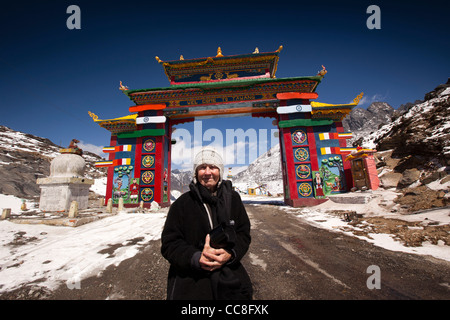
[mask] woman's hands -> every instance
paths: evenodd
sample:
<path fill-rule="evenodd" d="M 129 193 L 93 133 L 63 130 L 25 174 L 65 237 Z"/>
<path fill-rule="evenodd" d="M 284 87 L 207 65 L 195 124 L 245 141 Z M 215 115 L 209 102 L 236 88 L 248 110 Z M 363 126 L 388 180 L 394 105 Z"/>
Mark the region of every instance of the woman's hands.
<path fill-rule="evenodd" d="M 210 237 L 208 233 L 205 240 L 205 244 L 199 261 L 201 268 L 207 271 L 214 271 L 220 268 L 231 259 L 232 255 L 223 249 L 215 249 L 210 246 Z"/>

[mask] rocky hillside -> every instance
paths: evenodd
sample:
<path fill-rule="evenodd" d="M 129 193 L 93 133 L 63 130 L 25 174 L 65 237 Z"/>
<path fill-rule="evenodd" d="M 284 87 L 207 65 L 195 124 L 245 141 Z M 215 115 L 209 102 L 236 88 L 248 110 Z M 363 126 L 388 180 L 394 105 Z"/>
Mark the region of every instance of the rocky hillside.
<path fill-rule="evenodd" d="M 363 139 L 360 144 L 373 147 L 378 150 L 377 156 L 379 160 L 378 167 L 382 188 L 395 188 L 403 193 L 397 200 L 407 211 L 415 211 L 430 208 L 450 205 L 450 84 L 450 80 L 448 83 L 440 85 L 430 92 L 426 94 L 423 101 L 405 105 L 393 115 L 392 122 L 383 126 Z"/>
<path fill-rule="evenodd" d="M 175 190 L 181 192 L 179 193 L 183 193 L 189 190 L 189 185 L 192 180 L 192 171 L 181 171 L 177 169 L 171 171 L 171 190 L 173 191 Z"/>
<path fill-rule="evenodd" d="M 271 194 L 277 194 L 283 192 L 280 149 L 279 144 L 278 144 L 262 155 L 249 165 L 247 169 L 233 176 L 233 184 L 244 190 L 248 187 L 254 187 L 266 184 Z"/>
<path fill-rule="evenodd" d="M 446 84 L 438 86 L 436 89 L 426 94 L 423 102 L 418 104 L 412 105 L 395 119 L 392 123 L 381 128 L 377 133 L 370 136 L 368 140 L 372 139 L 377 145 L 378 151 L 394 149 L 393 156 L 401 157 L 410 155 L 414 158 L 420 158 L 428 160 L 435 160 L 439 162 L 441 166 L 446 165 L 450 165 L 450 79 Z M 411 160 L 413 167 L 417 161 Z"/>
<path fill-rule="evenodd" d="M 378 151 L 392 150 L 392 158 L 401 159 L 401 162 L 395 169 L 400 172 L 409 169 L 428 169 L 432 170 L 438 168 L 445 171 L 444 168 L 450 165 L 450 80 L 445 84 L 441 85 L 432 91 L 426 94 L 424 101 L 417 104 L 412 104 L 394 116 L 393 121 L 364 138 L 362 142 L 363 144 L 375 146 Z"/>
<path fill-rule="evenodd" d="M 52 159 L 58 155 L 61 147 L 47 139 L 13 130 L 7 127 L 0 125 L 0 194 L 13 195 L 17 197 L 29 198 L 38 197 L 40 194 L 40 189 L 36 182 L 36 178 L 49 176 L 50 172 L 50 163 Z M 90 178 L 98 178 L 105 175 L 105 170 L 94 167 L 95 162 L 102 158 L 90 152 L 84 152 L 83 158 L 85 159 L 87 167 L 86 172 L 86 176 Z"/>
<path fill-rule="evenodd" d="M 391 122 L 395 111 L 390 105 L 384 102 L 374 102 L 366 109 L 358 107 L 354 108 L 343 121 L 343 126 L 345 130 L 353 133 L 353 138 L 347 141 L 350 147 L 354 141 L 357 145 L 360 141 L 361 138 L 375 131 L 380 127 Z"/>

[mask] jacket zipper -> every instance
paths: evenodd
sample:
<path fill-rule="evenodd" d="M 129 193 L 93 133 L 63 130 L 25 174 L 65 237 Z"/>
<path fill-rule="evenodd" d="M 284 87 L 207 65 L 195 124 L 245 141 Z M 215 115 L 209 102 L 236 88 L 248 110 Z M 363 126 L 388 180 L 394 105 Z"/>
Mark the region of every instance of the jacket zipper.
<path fill-rule="evenodd" d="M 204 206 L 206 210 L 208 217 L 210 225 L 210 228 L 213 229 L 213 224 L 211 216 L 211 213 L 207 204 L 205 203 L 203 203 Z"/>

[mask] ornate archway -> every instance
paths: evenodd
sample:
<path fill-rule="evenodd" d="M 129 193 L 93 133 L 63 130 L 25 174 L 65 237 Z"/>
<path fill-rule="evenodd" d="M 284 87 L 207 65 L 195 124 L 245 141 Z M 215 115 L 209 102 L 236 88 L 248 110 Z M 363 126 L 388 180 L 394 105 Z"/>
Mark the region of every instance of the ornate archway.
<path fill-rule="evenodd" d="M 172 127 L 177 124 L 193 121 L 200 117 L 220 117 L 232 115 L 250 114 L 254 117 L 271 117 L 276 119 L 279 131 L 285 202 L 292 206 L 303 206 L 314 205 L 327 200 L 327 195 L 348 191 L 352 186 L 350 164 L 343 161 L 343 157 L 354 149 L 346 147 L 346 139 L 351 138 L 351 133 L 344 132 L 342 120 L 360 100 L 362 93 L 350 104 L 328 104 L 311 101 L 318 98 L 316 90 L 326 73 L 325 66 L 315 76 L 282 78 L 275 78 L 281 45 L 275 52 L 259 53 L 258 48 L 251 54 L 224 56 L 219 48 L 215 57 L 186 60 L 181 56 L 180 60 L 164 62 L 156 56 L 170 82 L 170 87 L 132 90 L 120 83 L 120 88 L 135 104 L 128 109 L 133 114 L 113 119 L 101 120 L 94 114 L 89 112 L 94 121 L 111 132 L 111 144 L 103 149 L 109 156 L 109 160 L 96 163 L 96 166 L 108 167 L 108 177 L 106 199 L 113 198 L 113 203 L 122 197 L 126 206 L 137 206 L 142 200 L 148 207 L 154 200 L 162 206 L 170 206 L 170 186 Z"/>

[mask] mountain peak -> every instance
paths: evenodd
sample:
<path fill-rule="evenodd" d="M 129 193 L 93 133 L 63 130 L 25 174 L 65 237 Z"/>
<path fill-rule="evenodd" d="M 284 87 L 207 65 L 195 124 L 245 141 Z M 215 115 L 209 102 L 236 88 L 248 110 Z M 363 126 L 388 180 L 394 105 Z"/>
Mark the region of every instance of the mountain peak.
<path fill-rule="evenodd" d="M 346 118 L 342 121 L 344 129 L 353 133 L 353 138 L 347 141 L 349 146 L 353 143 L 358 145 L 361 143 L 359 140 L 377 129 L 381 126 L 390 122 L 395 110 L 387 102 L 374 102 L 366 109 L 358 107 L 353 109 Z"/>

